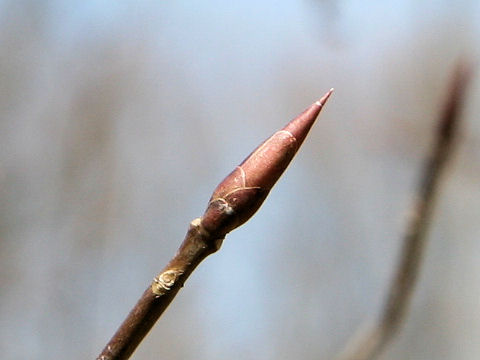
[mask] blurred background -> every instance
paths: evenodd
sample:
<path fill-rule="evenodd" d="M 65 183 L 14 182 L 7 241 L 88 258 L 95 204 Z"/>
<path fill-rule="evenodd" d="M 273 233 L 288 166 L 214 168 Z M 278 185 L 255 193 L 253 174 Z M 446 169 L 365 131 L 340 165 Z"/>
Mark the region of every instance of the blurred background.
<path fill-rule="evenodd" d="M 73 1 L 0 0 L 0 347 L 3 359 L 95 358 L 147 286 L 176 251 L 192 219 L 201 215 L 216 184 L 262 141 L 334 86 L 335 91 L 298 155 L 256 216 L 227 237 L 220 251 L 202 263 L 134 355 L 133 359 L 332 359 L 356 330 L 379 314 L 392 275 L 419 170 L 432 141 L 433 132 L 456 60 L 463 56 L 478 63 L 480 44 L 480 3 L 476 1 L 271 1 Z M 480 352 L 480 227 L 477 220 L 480 213 L 480 84 L 477 70 L 467 94 L 460 139 L 442 182 L 419 282 L 404 327 L 380 359 L 478 359 Z"/>

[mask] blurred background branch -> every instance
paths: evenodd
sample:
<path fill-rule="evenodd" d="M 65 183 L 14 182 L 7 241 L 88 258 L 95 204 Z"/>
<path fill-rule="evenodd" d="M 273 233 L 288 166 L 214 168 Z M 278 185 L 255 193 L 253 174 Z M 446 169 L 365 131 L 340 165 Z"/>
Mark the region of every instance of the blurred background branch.
<path fill-rule="evenodd" d="M 451 157 L 452 146 L 457 138 L 459 130 L 462 106 L 465 102 L 465 92 L 471 76 L 470 64 L 461 61 L 455 68 L 437 125 L 436 134 L 431 151 L 421 173 L 418 187 L 403 240 L 402 249 L 394 277 L 391 283 L 384 308 L 377 323 L 369 330 L 356 335 L 346 347 L 343 354 L 338 357 L 342 360 L 363 360 L 374 359 L 388 343 L 398 330 L 405 318 L 417 280 L 426 245 L 427 233 L 429 227 L 437 193 L 447 160 Z M 456 242 L 454 237 L 452 241 Z"/>

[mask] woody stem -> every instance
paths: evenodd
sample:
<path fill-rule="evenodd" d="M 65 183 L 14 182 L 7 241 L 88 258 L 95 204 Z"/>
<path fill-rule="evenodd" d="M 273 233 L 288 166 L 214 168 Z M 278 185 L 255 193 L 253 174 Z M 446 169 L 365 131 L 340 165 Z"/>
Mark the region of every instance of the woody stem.
<path fill-rule="evenodd" d="M 209 255 L 217 251 L 221 245 L 222 239 L 215 239 L 203 230 L 199 219 L 195 219 L 191 223 L 185 238 L 177 252 L 167 265 L 146 290 L 96 360 L 117 360 L 128 359 L 161 315 L 172 301 L 188 277 L 198 265 L 202 261 Z"/>

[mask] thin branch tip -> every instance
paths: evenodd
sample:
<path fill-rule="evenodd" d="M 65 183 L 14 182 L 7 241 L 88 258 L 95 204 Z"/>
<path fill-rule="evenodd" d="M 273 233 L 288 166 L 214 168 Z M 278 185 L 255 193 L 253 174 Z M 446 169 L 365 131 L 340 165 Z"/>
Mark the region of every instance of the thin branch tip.
<path fill-rule="evenodd" d="M 460 59 L 457 63 L 449 87 L 447 96 L 444 102 L 444 106 L 442 115 L 439 121 L 439 131 L 441 136 L 447 139 L 453 137 L 455 134 L 456 129 L 460 120 L 459 111 L 461 111 L 465 101 L 465 93 L 473 75 L 473 68 L 471 63 L 466 59 Z"/>

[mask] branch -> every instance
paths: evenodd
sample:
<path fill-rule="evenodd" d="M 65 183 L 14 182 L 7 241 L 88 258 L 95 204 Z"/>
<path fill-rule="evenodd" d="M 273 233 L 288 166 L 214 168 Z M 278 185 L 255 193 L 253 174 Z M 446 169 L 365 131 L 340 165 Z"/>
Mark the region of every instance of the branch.
<path fill-rule="evenodd" d="M 382 350 L 398 330 L 406 314 L 417 279 L 424 252 L 427 234 L 431 218 L 440 179 L 445 167 L 446 162 L 451 154 L 454 141 L 458 131 L 459 123 L 459 114 L 463 104 L 465 91 L 471 76 L 471 68 L 464 63 L 460 63 L 456 67 L 440 117 L 435 141 L 429 157 L 425 163 L 421 173 L 420 181 L 412 207 L 413 211 L 409 220 L 404 238 L 399 261 L 380 319 L 367 333 L 361 333 L 361 339 L 355 337 L 350 341 L 338 359 L 345 360 L 361 360 L 374 359 Z"/>
<path fill-rule="evenodd" d="M 202 260 L 219 249 L 226 234 L 247 221 L 259 208 L 278 179 L 291 161 L 333 90 L 331 90 L 283 128 L 270 137 L 255 150 L 220 183 L 214 191 L 203 216 L 192 221 L 184 240 L 174 257 L 153 281 L 152 285 L 146 289 L 140 299 L 100 354 L 97 360 L 113 360 L 128 359 L 145 336 L 173 299 L 188 277 Z"/>

